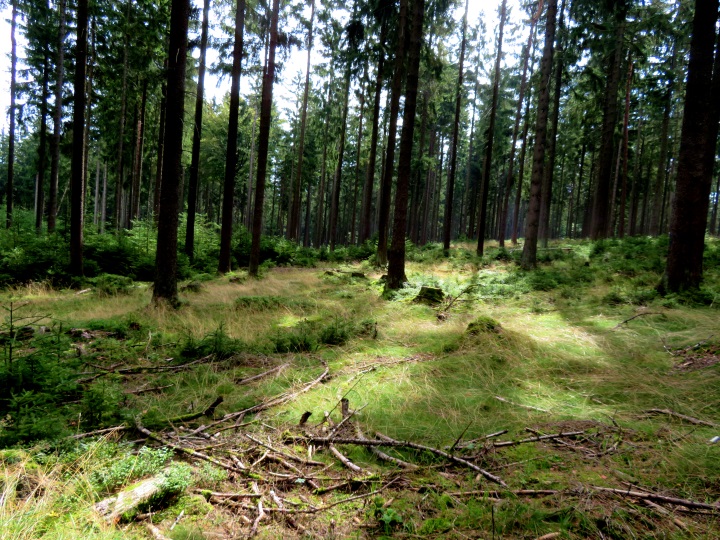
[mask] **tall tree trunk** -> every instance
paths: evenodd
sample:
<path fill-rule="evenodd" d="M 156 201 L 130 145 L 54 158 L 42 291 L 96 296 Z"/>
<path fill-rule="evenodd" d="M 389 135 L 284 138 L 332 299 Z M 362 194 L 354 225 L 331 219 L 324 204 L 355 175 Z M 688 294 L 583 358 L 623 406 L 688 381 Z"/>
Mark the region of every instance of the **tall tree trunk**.
<path fill-rule="evenodd" d="M 165 81 L 163 81 L 161 91 L 160 112 L 158 126 L 157 155 L 156 169 L 153 198 L 153 212 L 154 220 L 156 224 L 159 216 L 160 196 L 162 187 L 164 154 L 165 136 L 166 112 L 166 106 L 167 86 Z M 167 61 L 164 66 L 167 67 Z"/>
<path fill-rule="evenodd" d="M 182 153 L 186 65 L 188 44 L 187 40 L 190 0 L 172 0 L 171 9 L 167 72 L 166 124 L 165 148 L 163 162 L 163 180 L 160 199 L 153 299 L 154 304 L 167 303 L 174 307 L 178 305 L 177 270 L 177 242 L 180 196 L 180 184 L 183 174 Z"/>
<path fill-rule="evenodd" d="M 200 53 L 195 108 L 191 163 L 188 190 L 188 203 L 184 252 L 192 260 L 194 256 L 194 233 L 197 209 L 200 148 L 202 133 L 204 98 L 204 82 L 206 67 L 206 58 L 208 38 L 209 12 L 211 0 L 204 0 L 201 33 Z"/>
<path fill-rule="evenodd" d="M 714 192 L 714 199 L 711 217 L 710 226 L 710 233 L 717 236 L 718 234 L 718 205 L 720 197 L 720 174 L 717 179 L 716 186 Z"/>
<path fill-rule="evenodd" d="M 105 229 L 106 218 L 107 204 L 107 163 L 105 163 L 103 169 L 102 201 L 101 203 L 100 220 L 100 233 L 104 235 Z"/>
<path fill-rule="evenodd" d="M 618 93 L 624 47 L 624 37 L 626 25 L 627 6 L 624 2 L 620 2 L 615 12 L 615 48 L 608 64 L 608 78 L 603 109 L 603 122 L 602 126 L 598 176 L 594 201 L 591 229 L 591 236 L 593 240 L 604 238 L 608 235 L 609 225 L 612 219 L 609 213 L 610 190 L 612 181 L 612 172 L 615 128 L 617 123 Z"/>
<path fill-rule="evenodd" d="M 521 262 L 522 267 L 526 269 L 533 268 L 536 264 L 539 219 L 541 200 L 541 188 L 544 166 L 549 104 L 549 81 L 552 69 L 557 9 L 557 0 L 549 0 L 548 5 L 544 50 L 541 65 L 541 69 L 538 93 L 538 107 L 536 124 L 529 206 L 526 220 L 525 233 L 525 240 Z"/>
<path fill-rule="evenodd" d="M 565 0 L 563 0 L 559 12 L 559 29 L 555 54 L 554 92 L 552 114 L 550 120 L 550 131 L 547 143 L 547 155 L 541 190 L 541 203 L 538 235 L 543 247 L 547 249 L 549 238 L 551 234 L 550 221 L 552 197 L 552 188 L 554 178 L 560 106 L 560 100 L 562 93 L 562 80 L 564 65 L 564 54 L 562 42 L 563 38 Z"/>
<path fill-rule="evenodd" d="M 118 135 L 117 160 L 117 173 L 115 191 L 115 230 L 117 231 L 124 226 L 123 219 L 122 203 L 124 196 L 124 144 L 127 106 L 127 80 L 129 67 L 128 64 L 128 57 L 129 37 L 127 31 L 127 27 L 129 23 L 130 13 L 132 2 L 128 0 L 127 4 L 124 37 L 122 80 L 120 112 Z"/>
<path fill-rule="evenodd" d="M 275 74 L 275 58 L 278 36 L 279 0 L 273 0 L 268 57 L 264 73 L 262 91 L 259 132 L 258 149 L 257 179 L 255 191 L 255 202 L 253 219 L 252 241 L 248 273 L 254 277 L 258 277 L 260 250 L 260 239 L 262 231 L 262 219 L 267 166 L 272 106 L 273 85 Z"/>
<path fill-rule="evenodd" d="M 389 124 L 387 138 L 387 146 L 380 190 L 380 202 L 378 210 L 378 246 L 376 258 L 379 265 L 384 266 L 388 261 L 387 257 L 390 209 L 393 172 L 394 168 L 397 126 L 404 69 L 405 47 L 405 37 L 409 26 L 408 22 L 408 0 L 400 0 L 399 17 L 397 40 L 394 69 L 390 92 L 390 105 Z"/>
<path fill-rule="evenodd" d="M 42 227 L 44 200 L 44 193 L 45 171 L 47 163 L 47 126 L 49 75 L 50 70 L 48 53 L 46 52 L 44 57 L 43 68 L 43 73 L 42 92 L 40 110 L 40 127 L 38 151 L 38 169 L 37 173 L 38 177 L 37 204 L 35 219 L 35 226 L 37 233 L 41 232 Z"/>
<path fill-rule="evenodd" d="M 394 220 L 392 241 L 388 254 L 388 269 L 386 285 L 388 289 L 400 289 L 406 280 L 405 271 L 405 252 L 409 187 L 412 171 L 412 155 L 414 131 L 415 126 L 420 57 L 422 42 L 424 10 L 424 0 L 413 0 L 412 23 L 408 51 L 408 66 L 405 97 L 405 104 L 401 137 L 397 186 L 396 190 Z"/>
<path fill-rule="evenodd" d="M 420 225 L 420 229 L 419 242 L 421 246 L 427 244 L 429 231 L 431 225 L 432 207 L 434 191 L 434 172 L 434 167 L 428 167 L 425 185 L 424 203 L 422 207 L 422 221 Z M 431 161 L 434 161 L 436 149 L 437 128 L 432 127 L 430 131 L 430 135 L 428 155 Z"/>
<path fill-rule="evenodd" d="M 63 96 L 62 90 L 64 82 L 64 50 L 66 27 L 66 7 L 65 0 L 59 0 L 58 9 L 60 22 L 59 29 L 58 50 L 56 60 L 56 76 L 54 122 L 53 135 L 51 143 L 51 171 L 48 207 L 48 232 L 54 232 L 56 227 L 59 175 L 60 149 L 60 142 L 62 126 L 62 118 Z"/>
<path fill-rule="evenodd" d="M 130 225 L 132 225 L 132 220 L 137 220 L 140 216 L 140 200 L 142 181 L 143 152 L 145 128 L 145 120 L 147 97 L 147 79 L 144 79 L 142 86 L 140 109 L 137 121 L 135 147 L 133 165 L 130 216 Z"/>
<path fill-rule="evenodd" d="M 384 45 L 387 39 L 387 20 L 385 17 L 381 25 L 380 38 L 380 45 L 378 49 L 378 60 L 376 72 L 376 80 L 373 107 L 373 114 L 370 149 L 367 167 L 367 173 L 363 190 L 363 197 L 361 213 L 361 221 L 359 239 L 361 243 L 369 239 L 371 235 L 372 213 L 372 204 L 373 190 L 377 157 L 377 152 L 379 128 L 379 118 L 381 97 L 383 82 L 383 73 L 385 61 L 385 53 Z"/>
<path fill-rule="evenodd" d="M 502 55 L 503 34 L 506 15 L 506 10 L 507 0 L 502 0 L 498 36 L 497 52 L 494 70 L 493 83 L 489 124 L 486 150 L 481 183 L 481 196 L 479 209 L 478 228 L 478 240 L 476 252 L 478 256 L 482 256 L 484 251 L 484 242 L 486 234 L 487 203 L 488 199 L 490 180 L 490 173 L 492 164 L 495 124 L 497 111 L 500 77 L 500 66 Z"/>
<path fill-rule="evenodd" d="M 84 178 L 85 162 L 84 155 L 86 91 L 86 75 L 88 44 L 88 0 L 78 0 L 77 7 L 77 30 L 75 54 L 76 63 L 74 81 L 73 136 L 73 144 L 71 166 L 71 214 L 70 249 L 70 270 L 73 275 L 80 277 L 83 273 L 83 227 L 84 205 Z"/>
<path fill-rule="evenodd" d="M 460 125 L 460 115 L 462 98 L 464 71 L 464 60 L 466 45 L 467 24 L 469 0 L 465 1 L 465 9 L 462 26 L 462 36 L 458 72 L 458 77 L 456 86 L 455 113 L 453 125 L 453 132 L 450 150 L 451 154 L 446 194 L 443 237 L 443 245 L 445 256 L 449 255 L 450 242 L 452 234 L 452 226 L 454 195 L 454 189 L 457 160 L 457 154 Z"/>
<path fill-rule="evenodd" d="M 514 171 L 516 147 L 521 121 L 523 117 L 523 102 L 527 86 L 528 72 L 530 53 L 533 47 L 537 22 L 541 13 L 542 5 L 539 5 L 536 15 L 532 18 L 527 42 L 522 53 L 522 62 L 523 66 L 515 119 L 510 152 L 509 164 L 506 181 L 506 187 L 503 196 L 500 218 L 501 225 L 499 229 L 498 242 L 500 247 L 505 247 L 505 227 L 503 224 L 507 222 L 510 194 L 514 184 Z"/>
<path fill-rule="evenodd" d="M 246 216 L 246 220 L 245 224 L 248 230 L 252 230 L 253 190 L 253 175 L 255 166 L 256 148 L 256 135 L 257 119 L 259 112 L 259 107 L 255 107 L 254 111 L 251 130 L 251 136 L 249 144 L 250 148 L 250 155 L 248 167 L 249 171 L 248 175 L 247 186 Z"/>
<path fill-rule="evenodd" d="M 227 143 L 226 148 L 225 175 L 224 179 L 221 226 L 220 250 L 218 272 L 223 273 L 231 271 L 231 252 L 235 183 L 237 160 L 237 151 L 239 100 L 241 69 L 242 57 L 244 44 L 245 0 L 237 0 L 235 18 L 235 28 L 232 71 Z"/>
<path fill-rule="evenodd" d="M 630 104 L 631 90 L 634 67 L 631 56 L 628 57 L 628 71 L 626 87 L 625 105 L 623 127 L 623 146 L 622 153 L 623 165 L 621 191 L 621 199 L 619 215 L 618 237 L 623 238 L 625 234 L 626 209 L 628 178 L 628 165 L 629 143 L 629 124 Z"/>
<path fill-rule="evenodd" d="M 330 231 L 329 246 L 331 251 L 335 250 L 335 245 L 338 234 L 338 223 L 340 196 L 346 137 L 348 112 L 349 108 L 349 99 L 351 84 L 351 59 L 348 57 L 344 79 L 345 83 L 344 106 L 343 104 L 342 123 L 338 153 L 338 162 L 335 172 L 332 193 L 329 227 Z"/>
<path fill-rule="evenodd" d="M 308 30 L 307 45 L 307 57 L 305 79 L 301 115 L 300 137 L 298 144 L 298 161 L 292 185 L 291 196 L 291 206 L 288 220 L 287 239 L 298 241 L 300 232 L 301 196 L 302 179 L 305 141 L 307 118 L 307 109 L 309 93 L 311 60 L 311 56 L 313 45 L 313 26 L 315 10 L 315 0 L 311 0 L 311 13 Z"/>
<path fill-rule="evenodd" d="M 361 80 L 360 87 L 360 96 L 359 94 L 360 106 L 358 128 L 358 132 L 356 144 L 356 152 L 355 175 L 350 223 L 350 242 L 353 246 L 356 242 L 357 199 L 360 182 L 361 158 L 363 127 L 363 123 L 365 112 L 366 93 L 365 83 Z M 365 62 L 365 77 L 367 77 L 367 62 Z"/>
<path fill-rule="evenodd" d="M 662 205 L 664 188 L 667 178 L 669 134 L 670 122 L 673 104 L 674 76 L 677 44 L 673 42 L 672 54 L 670 62 L 670 68 L 668 71 L 668 80 L 664 98 L 664 109 L 660 135 L 660 153 L 658 163 L 658 168 L 653 189 L 652 209 L 650 216 L 649 233 L 653 236 L 659 235 L 661 230 L 661 226 Z"/>
<path fill-rule="evenodd" d="M 17 0 L 12 0 L 11 30 L 11 69 L 10 100 L 9 121 L 8 162 L 6 190 L 6 201 L 7 205 L 6 220 L 6 229 L 12 227 L 14 192 L 14 178 L 16 111 L 16 69 L 17 65 L 16 36 Z"/>
<path fill-rule="evenodd" d="M 715 54 L 715 63 L 713 67 L 713 57 L 716 33 L 715 28 L 718 17 L 718 0 L 696 0 L 686 87 L 686 94 L 675 192 L 670 225 L 670 242 L 666 268 L 659 289 L 663 292 L 675 292 L 698 288 L 702 280 L 704 242 L 716 145 L 720 107 L 716 98 L 720 89 L 720 49 Z"/>
<path fill-rule="evenodd" d="M 98 224 L 98 215 L 99 208 L 100 198 L 100 172 L 101 168 L 100 164 L 100 160 L 101 159 L 97 158 L 96 163 L 96 170 L 94 191 L 93 204 L 93 224 L 96 228 Z"/>
<path fill-rule="evenodd" d="M 527 97 L 523 123 L 523 130 L 521 150 L 519 158 L 519 169 L 518 182 L 515 197 L 513 215 L 511 242 L 514 247 L 518 244 L 520 210 L 525 169 L 525 164 L 527 149 L 529 145 L 528 136 L 530 124 L 530 107 L 533 93 L 529 92 Z"/>

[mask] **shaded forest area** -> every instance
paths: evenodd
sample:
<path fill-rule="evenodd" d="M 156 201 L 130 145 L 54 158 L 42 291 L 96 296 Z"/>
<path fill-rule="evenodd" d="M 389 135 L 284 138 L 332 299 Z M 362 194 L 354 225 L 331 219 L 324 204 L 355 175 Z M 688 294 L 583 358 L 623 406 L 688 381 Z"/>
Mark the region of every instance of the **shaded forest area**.
<path fill-rule="evenodd" d="M 156 253 L 156 296 L 177 303 L 177 277 L 186 265 L 202 272 L 226 272 L 245 265 L 256 275 L 269 236 L 314 249 L 361 246 L 388 268 L 388 288 L 403 287 L 406 240 L 419 245 L 475 238 L 479 257 L 488 239 L 515 246 L 524 238 L 522 266 L 535 267 L 538 247 L 555 238 L 604 238 L 671 233 L 670 256 L 661 288 L 676 292 L 701 285 L 704 236 L 718 232 L 718 184 L 714 184 L 718 107 L 712 96 L 718 82 L 714 2 L 525 2 L 511 10 L 505 1 L 497 5 L 497 28 L 487 29 L 483 18 L 468 21 L 468 2 L 355 1 L 351 6 L 332 2 L 204 3 L 201 10 L 186 2 L 10 2 L 12 44 L 9 129 L 3 136 L 2 169 L 8 229 L 14 227 L 13 248 L 44 251 L 43 242 L 68 242 L 70 258 L 56 261 L 55 279 L 123 272 L 93 256 L 96 243 L 113 243 L 135 227 L 148 227 Z M 306 50 L 306 65 L 288 86 L 296 102 L 283 111 L 276 108 L 272 88 Z M 205 81 L 208 69 L 231 89 L 220 102 L 206 99 Z M 5 264 L 5 282 L 35 278 Z M 24 35 L 24 62 L 17 63 L 16 34 Z M 22 211 L 34 212 L 34 230 Z M 250 236 L 248 253 L 238 247 Z M 208 49 L 218 58 L 208 66 Z"/>
<path fill-rule="evenodd" d="M 470 0 L 236 0 L 173 1 L 0 0 L 10 19 L 9 115 L 0 143 L 0 186 L 7 218 L 0 234 L 0 537 L 23 539 L 378 538 L 714 538 L 720 536 L 720 354 L 717 138 L 720 113 L 719 0 L 498 0 L 492 17 L 471 18 Z M 219 79 L 224 96 L 205 85 Z"/>

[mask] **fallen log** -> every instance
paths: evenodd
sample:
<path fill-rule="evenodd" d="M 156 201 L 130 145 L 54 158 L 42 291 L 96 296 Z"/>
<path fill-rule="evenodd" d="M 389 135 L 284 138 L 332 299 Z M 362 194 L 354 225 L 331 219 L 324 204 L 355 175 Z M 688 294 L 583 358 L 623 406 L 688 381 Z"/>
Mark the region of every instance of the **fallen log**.
<path fill-rule="evenodd" d="M 158 474 L 150 478 L 135 484 L 130 488 L 122 491 L 95 504 L 94 507 L 95 511 L 107 521 L 111 523 L 116 523 L 123 515 L 133 511 L 143 504 L 160 495 L 167 490 L 166 480 L 170 469 L 166 468 Z"/>

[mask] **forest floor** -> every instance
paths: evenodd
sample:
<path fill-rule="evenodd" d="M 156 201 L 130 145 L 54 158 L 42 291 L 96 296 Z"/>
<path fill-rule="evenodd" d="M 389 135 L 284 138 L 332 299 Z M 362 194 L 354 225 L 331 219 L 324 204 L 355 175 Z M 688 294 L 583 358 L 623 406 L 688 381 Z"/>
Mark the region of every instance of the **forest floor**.
<path fill-rule="evenodd" d="M 720 538 L 720 442 L 711 442 L 720 435 L 720 294 L 700 306 L 680 297 L 658 297 L 653 291 L 661 270 L 652 241 L 602 244 L 568 243 L 545 250 L 539 270 L 523 273 L 507 252 L 494 250 L 495 258 L 478 259 L 459 244 L 450 260 L 418 252 L 408 266 L 409 286 L 393 296 L 384 295 L 380 272 L 366 263 L 328 268 L 273 268 L 257 281 L 239 274 L 186 284 L 178 311 L 151 308 L 149 284 L 139 284 L 120 292 L 55 290 L 36 284 L 2 293 L 6 331 L 26 326 L 50 336 L 43 362 L 71 366 L 74 379 L 84 390 L 41 408 L 30 394 L 13 402 L 37 412 L 27 417 L 25 437 L 46 440 L 0 451 L 0 539 L 269 538 Z M 143 505 L 103 519 L 98 501 L 143 484 L 144 478 L 159 479 L 163 487 Z M 14 341 L 13 361 L 36 374 L 45 369 L 33 356 L 43 345 Z M 413 302 L 422 285 L 442 288 L 447 298 L 435 305 Z M 718 290 L 717 265 L 710 267 L 705 296 Z M 0 431 L 21 429 L 2 420 Z M 710 255 L 719 259 L 720 247 L 714 243 Z"/>

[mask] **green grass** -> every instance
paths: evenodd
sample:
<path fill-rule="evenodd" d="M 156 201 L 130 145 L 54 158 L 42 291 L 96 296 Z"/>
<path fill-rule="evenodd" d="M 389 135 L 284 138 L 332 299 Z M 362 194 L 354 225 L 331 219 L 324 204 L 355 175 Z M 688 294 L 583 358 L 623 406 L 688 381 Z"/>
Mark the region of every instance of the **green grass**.
<path fill-rule="evenodd" d="M 514 489 L 574 489 L 579 485 L 627 486 L 623 482 L 703 502 L 720 498 L 720 445 L 708 444 L 719 429 L 692 425 L 667 415 L 647 416 L 647 409 L 669 409 L 711 422 L 720 423 L 720 363 L 691 372 L 673 369 L 682 359 L 668 353 L 720 335 L 719 303 L 707 300 L 720 292 L 719 268 L 709 265 L 702 297 L 659 297 L 649 292 L 657 282 L 664 240 L 632 239 L 597 243 L 566 243 L 567 250 L 548 251 L 538 271 L 519 271 L 511 253 L 493 252 L 480 261 L 469 248 L 443 260 L 436 248 L 415 248 L 408 269 L 410 287 L 384 301 L 378 273 L 359 265 L 367 279 L 309 269 L 271 269 L 264 279 L 236 283 L 223 278 L 204 281 L 177 312 L 149 308 L 149 290 L 143 286 L 81 295 L 35 285 L 8 290 L 0 301 L 25 303 L 24 313 L 45 316 L 39 324 L 52 323 L 104 332 L 82 342 L 82 360 L 94 365 L 144 367 L 173 366 L 210 355 L 211 359 L 188 370 L 101 377 L 87 387 L 83 396 L 57 398 L 67 434 L 142 417 L 144 424 L 161 427 L 172 418 L 203 410 L 219 396 L 224 398 L 215 415 L 234 412 L 298 389 L 321 374 L 326 363 L 332 377 L 301 396 L 246 420 L 253 431 L 276 438 L 309 410 L 313 427 L 346 396 L 366 436 L 378 431 L 395 438 L 439 447 L 508 429 L 507 439 L 525 439 L 528 427 L 543 433 L 587 428 L 586 450 L 541 443 L 502 448 L 485 456 L 483 466 L 499 475 Z M 426 467 L 407 476 L 403 487 L 387 489 L 376 500 L 343 504 L 304 523 L 318 536 L 464 538 L 474 531 L 503 538 L 534 538 L 557 531 L 565 538 L 712 538 L 720 534 L 716 520 L 682 515 L 687 531 L 636 501 L 567 493 L 551 498 L 459 496 L 447 493 L 493 488 L 467 470 L 441 467 L 430 453 L 388 451 Z M 145 534 L 136 524 L 117 530 L 98 522 L 87 509 L 105 489 L 93 480 L 100 468 L 123 485 L 135 476 L 121 477 L 128 458 L 105 442 L 76 446 L 66 441 L 26 441 L 27 452 L 13 461 L 3 457 L 0 483 L 7 494 L 0 505 L 0 538 L 69 538 L 80 529 L 87 538 L 135 538 Z M 198 537 L 198 531 L 219 531 L 224 520 L 245 531 L 235 515 L 217 506 L 192 514 L 177 537 Z M 229 479 L 206 465 L 193 463 L 193 486 L 230 491 L 248 488 L 242 479 Z M 444 319 L 437 316 L 448 304 L 434 308 L 411 301 L 422 285 L 440 286 L 455 301 Z M 349 457 L 364 468 L 381 473 L 393 470 L 364 448 L 342 447 Z M 158 523 L 164 531 L 184 507 L 195 503 L 182 497 L 162 510 Z M 276 538 L 289 534 L 283 521 L 269 521 L 261 527 L 261 537 Z M 42 477 L 44 489 L 31 496 L 17 485 Z M 331 465 L 328 475 L 343 474 L 334 460 L 321 453 L 315 456 Z M 239 382 L 279 366 L 285 367 L 247 385 Z M 71 339 L 63 357 L 77 356 L 78 341 Z M 330 493 L 323 502 L 339 500 L 349 493 Z M 708 257 L 716 257 L 717 242 L 710 242 Z M 0 424 L 0 431 L 12 428 L 12 417 Z M 313 497 L 303 487 L 296 487 L 297 496 Z M 190 425 L 211 421 L 202 417 Z"/>

